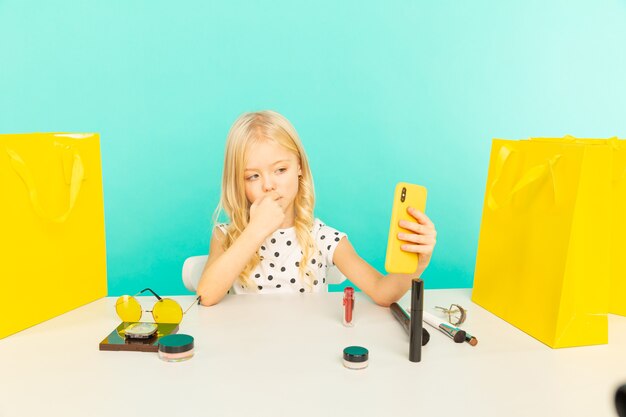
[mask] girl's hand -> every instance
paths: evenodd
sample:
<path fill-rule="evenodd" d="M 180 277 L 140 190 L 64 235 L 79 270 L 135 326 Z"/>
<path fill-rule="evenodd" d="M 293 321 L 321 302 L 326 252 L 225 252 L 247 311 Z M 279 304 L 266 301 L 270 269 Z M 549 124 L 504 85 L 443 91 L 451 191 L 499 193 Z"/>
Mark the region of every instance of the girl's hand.
<path fill-rule="evenodd" d="M 409 214 L 417 220 L 417 222 L 402 220 L 399 222 L 399 226 L 409 231 L 408 233 L 402 232 L 398 234 L 398 239 L 408 243 L 402 244 L 401 249 L 407 252 L 419 254 L 419 259 L 416 273 L 421 275 L 430 262 L 435 245 L 437 232 L 433 223 L 424 213 L 410 206 L 407 210 Z"/>
<path fill-rule="evenodd" d="M 263 195 L 254 202 L 250 208 L 250 218 L 249 227 L 251 226 L 260 233 L 263 234 L 262 238 L 265 238 L 274 232 L 281 226 L 285 219 L 285 215 L 283 207 L 281 205 L 281 197 L 277 192 L 273 191 Z"/>

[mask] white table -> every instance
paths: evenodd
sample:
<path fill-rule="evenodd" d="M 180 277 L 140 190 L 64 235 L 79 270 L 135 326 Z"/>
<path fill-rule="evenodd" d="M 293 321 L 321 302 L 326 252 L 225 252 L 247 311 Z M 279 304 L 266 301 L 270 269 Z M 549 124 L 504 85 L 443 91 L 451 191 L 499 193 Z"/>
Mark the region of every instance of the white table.
<path fill-rule="evenodd" d="M 465 328 L 479 339 L 477 347 L 455 343 L 430 327 L 431 341 L 423 350 L 421 363 L 408 362 L 408 337 L 389 311 L 357 293 L 354 328 L 346 328 L 341 324 L 342 293 L 290 295 L 230 296 L 214 307 L 195 306 L 186 314 L 178 332 L 195 336 L 195 356 L 187 362 L 163 363 L 155 353 L 98 351 L 98 344 L 119 322 L 113 307 L 115 298 L 104 298 L 0 341 L 0 416 L 204 416 L 428 416 L 615 416 L 613 396 L 617 387 L 626 382 L 626 317 L 609 317 L 610 341 L 608 345 L 552 350 L 469 301 L 470 290 L 426 290 L 425 309 L 432 312 L 435 305 L 461 304 L 469 309 Z M 370 350 L 370 364 L 366 370 L 348 370 L 342 366 L 342 349 L 350 345 L 362 345 Z M 185 308 L 193 297 L 176 297 Z M 142 304 L 148 309 L 154 298 L 141 297 Z M 401 304 L 408 306 L 407 296 Z"/>

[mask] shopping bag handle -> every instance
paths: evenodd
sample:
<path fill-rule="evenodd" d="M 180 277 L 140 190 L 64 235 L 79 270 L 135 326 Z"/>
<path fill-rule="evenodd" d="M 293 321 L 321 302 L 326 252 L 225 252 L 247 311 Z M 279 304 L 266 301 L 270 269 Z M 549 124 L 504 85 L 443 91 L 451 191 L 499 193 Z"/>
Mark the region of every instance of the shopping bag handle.
<path fill-rule="evenodd" d="M 602 145 L 607 145 L 614 151 L 623 151 L 624 147 L 622 144 L 626 141 L 618 139 L 616 136 L 605 139 L 581 139 L 567 134 L 564 138 L 531 138 L 531 140 L 546 141 L 578 145 L 582 145 L 583 146 L 595 143 Z M 626 167 L 625 165 L 621 172 L 613 174 L 613 183 L 620 183 L 626 179 Z"/>
<path fill-rule="evenodd" d="M 524 174 L 515 184 L 504 200 L 500 201 L 495 197 L 494 189 L 500 180 L 503 172 L 505 164 L 516 151 L 506 146 L 502 146 L 500 149 L 496 158 L 496 176 L 489 189 L 488 198 L 488 205 L 491 210 L 496 210 L 510 202 L 515 194 L 534 183 L 549 177 L 551 182 L 555 204 L 557 199 L 556 186 L 554 176 L 554 166 L 560 158 L 560 153 L 551 158 L 545 163 L 534 166 L 527 170 Z"/>
<path fill-rule="evenodd" d="M 70 184 L 69 206 L 67 210 L 62 214 L 58 216 L 47 214 L 43 208 L 30 170 L 18 153 L 8 148 L 5 148 L 10 158 L 12 166 L 24 183 L 29 193 L 31 203 L 36 213 L 41 217 L 55 223 L 64 223 L 70 215 L 75 205 L 85 174 L 82 159 L 74 150 L 73 155 L 73 159 Z"/>

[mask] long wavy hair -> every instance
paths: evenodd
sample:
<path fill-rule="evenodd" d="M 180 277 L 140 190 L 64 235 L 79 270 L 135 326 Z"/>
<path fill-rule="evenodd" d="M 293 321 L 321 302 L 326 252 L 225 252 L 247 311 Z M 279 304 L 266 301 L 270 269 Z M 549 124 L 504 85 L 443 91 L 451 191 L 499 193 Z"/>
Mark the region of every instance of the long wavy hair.
<path fill-rule="evenodd" d="M 299 267 L 299 273 L 309 288 L 312 287 L 313 275 L 308 266 L 316 247 L 311 232 L 314 221 L 313 211 L 315 200 L 313 178 L 305 151 L 296 130 L 286 118 L 277 112 L 267 110 L 255 112 L 244 113 L 236 120 L 228 133 L 225 150 L 221 197 L 213 220 L 217 224 L 220 215 L 223 211 L 230 221 L 226 228 L 226 234 L 223 246 L 224 250 L 228 249 L 241 234 L 249 223 L 251 203 L 246 199 L 244 173 L 247 153 L 251 145 L 260 141 L 269 141 L 279 144 L 298 158 L 301 170 L 298 189 L 294 203 L 295 215 L 295 234 L 302 250 L 302 257 Z M 246 266 L 239 277 L 241 284 L 247 288 L 257 289 L 250 279 L 250 273 L 262 259 L 257 248 L 256 254 Z"/>

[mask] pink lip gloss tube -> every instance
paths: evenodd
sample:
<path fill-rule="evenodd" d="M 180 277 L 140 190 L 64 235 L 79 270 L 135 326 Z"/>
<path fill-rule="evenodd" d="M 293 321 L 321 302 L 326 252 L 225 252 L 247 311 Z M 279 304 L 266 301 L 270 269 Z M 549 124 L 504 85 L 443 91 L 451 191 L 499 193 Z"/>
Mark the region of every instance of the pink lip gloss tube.
<path fill-rule="evenodd" d="M 344 305 L 343 324 L 349 327 L 353 326 L 353 314 L 355 298 L 354 295 L 354 288 L 350 287 L 346 287 L 344 290 L 343 307 Z"/>

